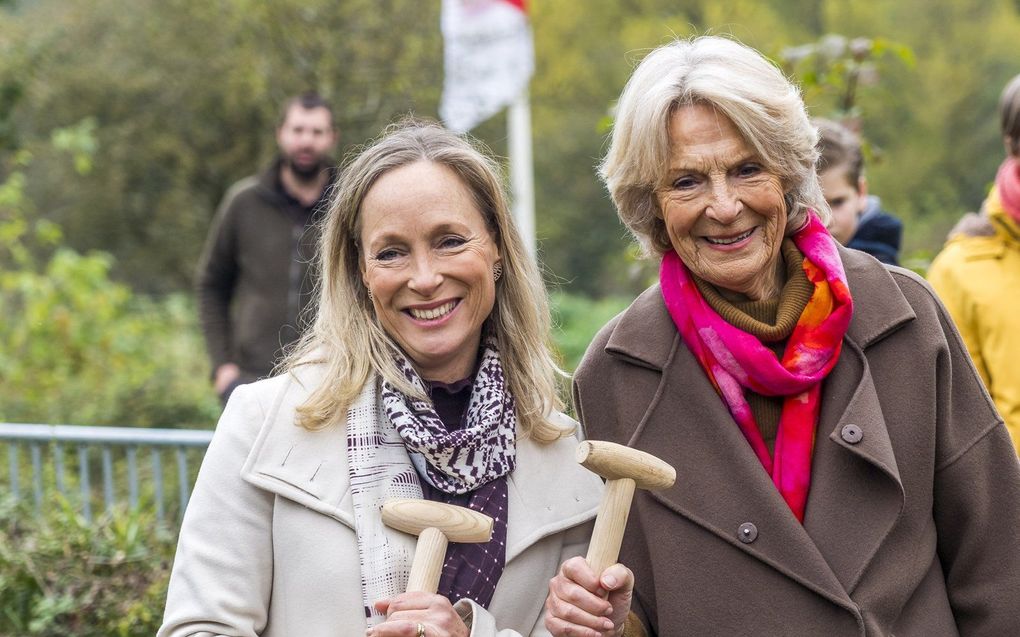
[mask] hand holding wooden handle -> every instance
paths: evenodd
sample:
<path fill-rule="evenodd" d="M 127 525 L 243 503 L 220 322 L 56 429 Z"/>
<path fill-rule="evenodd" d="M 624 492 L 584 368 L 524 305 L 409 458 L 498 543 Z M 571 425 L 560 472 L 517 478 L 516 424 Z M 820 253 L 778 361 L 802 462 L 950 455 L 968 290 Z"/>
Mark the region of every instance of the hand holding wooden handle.
<path fill-rule="evenodd" d="M 391 499 L 382 506 L 382 519 L 388 526 L 419 537 L 406 591 L 420 591 L 435 594 L 437 590 L 448 542 L 465 543 L 478 543 L 490 541 L 493 523 L 491 517 L 464 507 L 417 499 Z"/>
<path fill-rule="evenodd" d="M 580 443 L 576 453 L 577 461 L 591 471 L 606 479 L 606 490 L 601 501 L 586 559 L 589 565 L 596 574 L 600 574 L 609 566 L 617 562 L 635 488 L 650 489 L 663 489 L 671 487 L 675 483 L 676 473 L 674 467 L 647 453 L 611 442 L 589 440 Z"/>

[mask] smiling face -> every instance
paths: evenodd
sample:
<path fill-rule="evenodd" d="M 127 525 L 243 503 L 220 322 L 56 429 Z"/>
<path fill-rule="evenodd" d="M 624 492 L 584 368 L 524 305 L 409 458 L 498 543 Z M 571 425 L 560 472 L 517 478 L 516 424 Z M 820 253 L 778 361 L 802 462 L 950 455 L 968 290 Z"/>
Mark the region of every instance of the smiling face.
<path fill-rule="evenodd" d="M 369 190 L 362 204 L 360 238 L 363 277 L 381 325 L 417 366 L 424 379 L 451 383 L 469 376 L 475 365 L 483 325 L 495 305 L 494 265 L 499 259 L 498 248 L 466 185 L 450 168 L 424 160 L 385 172 Z"/>
<path fill-rule="evenodd" d="M 705 104 L 678 107 L 669 121 L 670 155 L 666 181 L 655 193 L 672 247 L 692 273 L 726 292 L 738 293 L 753 299 L 771 298 L 778 294 L 782 283 L 779 263 L 780 247 L 787 221 L 787 213 L 781 181 L 778 176 L 768 171 L 761 160 L 728 118 Z"/>

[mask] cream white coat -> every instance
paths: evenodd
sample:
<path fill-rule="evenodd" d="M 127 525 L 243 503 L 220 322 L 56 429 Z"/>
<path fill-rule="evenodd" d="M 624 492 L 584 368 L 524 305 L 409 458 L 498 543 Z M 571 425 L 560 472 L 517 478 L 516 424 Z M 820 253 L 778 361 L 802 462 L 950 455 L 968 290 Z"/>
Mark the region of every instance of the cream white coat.
<path fill-rule="evenodd" d="M 366 631 L 343 425 L 310 432 L 294 424 L 294 412 L 321 378 L 321 370 L 311 368 L 237 388 L 224 412 L 203 463 L 184 519 L 171 580 L 163 626 L 156 637 L 213 636 L 248 637 L 361 637 Z M 470 622 L 472 636 L 546 635 L 543 610 L 548 581 L 566 558 L 585 553 L 602 488 L 601 480 L 575 463 L 576 440 L 572 437 L 544 445 L 527 438 L 518 442 L 517 465 L 508 482 L 509 503 L 506 566 L 488 610 L 462 599 L 455 607 Z M 394 541 L 412 546 L 416 538 L 392 530 Z"/>

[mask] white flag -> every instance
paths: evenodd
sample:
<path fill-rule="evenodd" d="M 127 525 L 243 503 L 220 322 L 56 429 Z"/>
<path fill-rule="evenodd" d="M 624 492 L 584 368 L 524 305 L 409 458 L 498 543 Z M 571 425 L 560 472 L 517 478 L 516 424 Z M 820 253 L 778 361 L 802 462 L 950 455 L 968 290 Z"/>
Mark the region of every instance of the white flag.
<path fill-rule="evenodd" d="M 523 0 L 443 0 L 441 22 L 444 44 L 445 79 L 439 114 L 444 123 L 454 131 L 465 132 L 496 113 L 523 93 L 534 70 L 533 38 Z"/>

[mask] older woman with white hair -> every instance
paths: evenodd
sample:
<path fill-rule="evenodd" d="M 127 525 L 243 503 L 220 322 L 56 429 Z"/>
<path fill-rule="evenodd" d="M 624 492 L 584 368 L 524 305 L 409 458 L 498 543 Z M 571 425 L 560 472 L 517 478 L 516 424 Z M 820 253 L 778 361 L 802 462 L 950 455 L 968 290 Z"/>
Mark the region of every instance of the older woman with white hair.
<path fill-rule="evenodd" d="M 641 61 L 620 97 L 610 149 L 600 170 L 621 218 L 651 257 L 661 261 L 659 281 L 599 332 L 574 378 L 575 407 L 588 436 L 622 443 L 657 455 L 677 468 L 677 483 L 667 491 L 636 493 L 619 564 L 594 574 L 582 558 L 568 560 L 550 585 L 548 629 L 556 635 L 814 635 L 841 636 L 1020 635 L 1020 466 L 1000 417 L 989 400 L 948 315 L 922 278 L 837 245 L 824 225 L 829 215 L 815 171 L 817 137 L 796 88 L 762 55 L 727 38 L 705 37 L 660 46 Z"/>
<path fill-rule="evenodd" d="M 160 637 L 208 636 L 255 637 L 450 637 L 543 634 L 545 587 L 565 558 L 585 552 L 601 489 L 599 480 L 573 462 L 575 423 L 557 410 L 556 366 L 547 346 L 550 323 L 543 283 L 512 222 L 496 164 L 466 140 L 434 124 L 412 121 L 397 126 L 360 153 L 343 171 L 324 224 L 320 254 L 321 279 L 317 319 L 282 375 L 238 388 L 227 405 L 205 459 L 182 526 Z M 436 594 L 404 592 L 417 539 L 383 525 L 380 508 L 388 498 L 420 498 L 468 507 L 494 519 L 489 543 L 449 545 Z"/>

